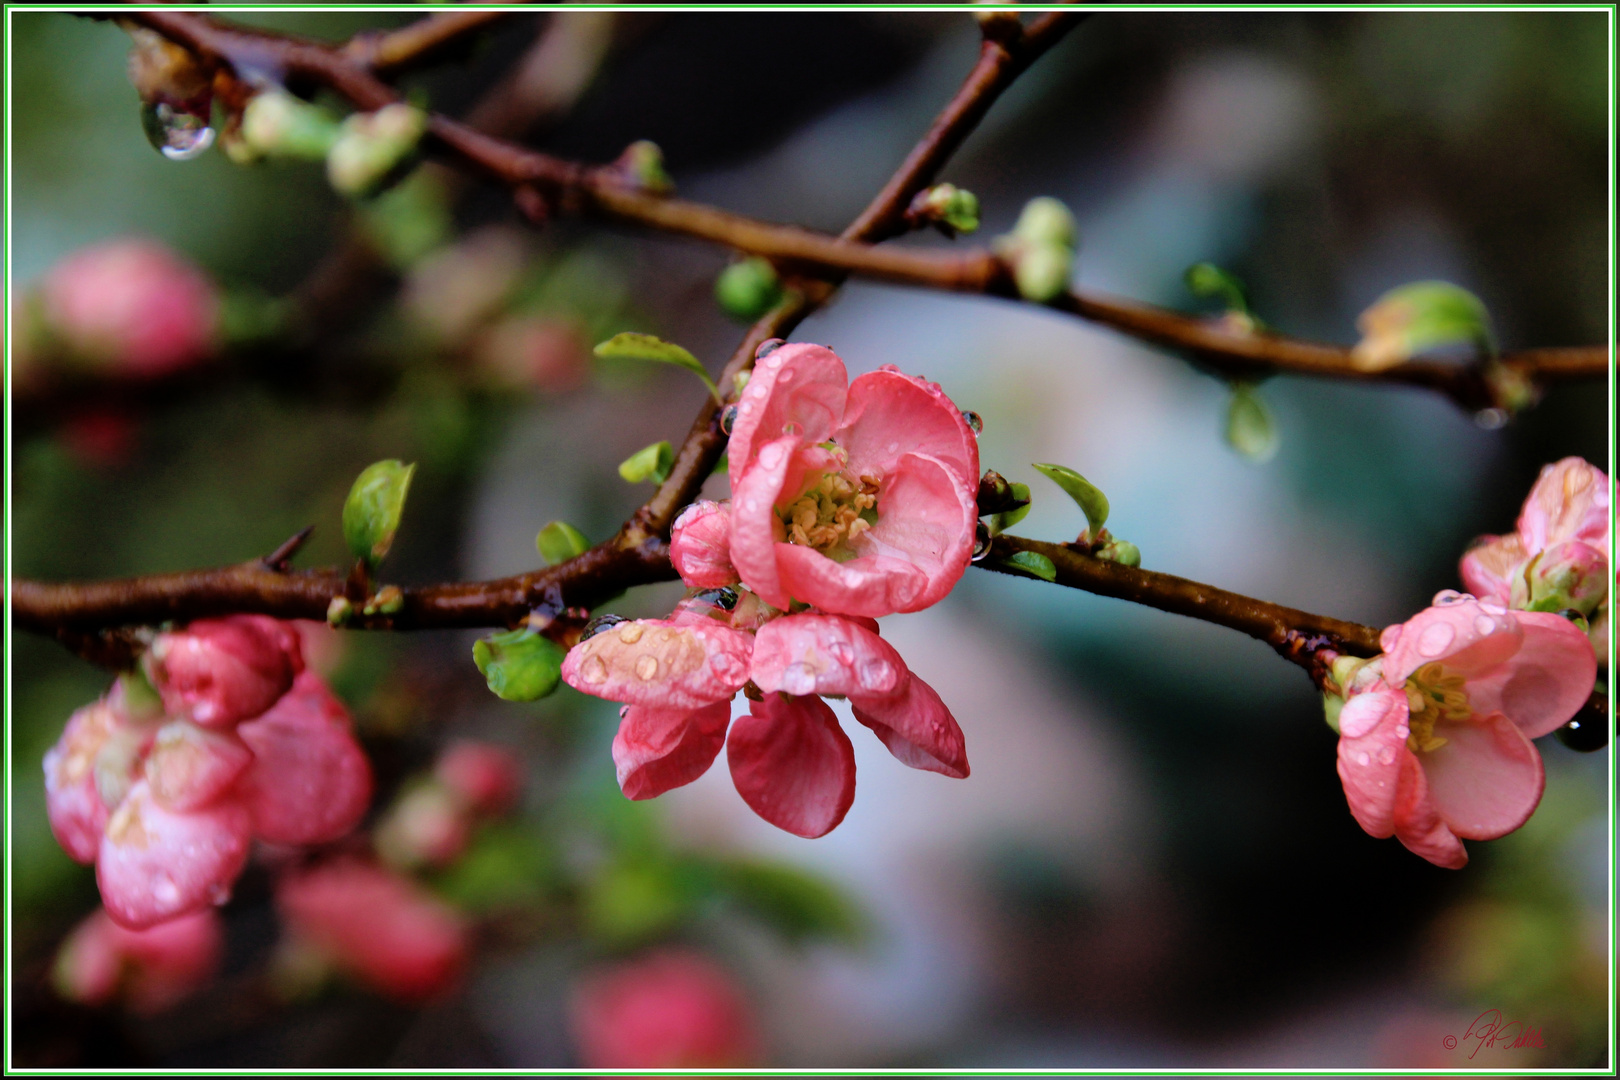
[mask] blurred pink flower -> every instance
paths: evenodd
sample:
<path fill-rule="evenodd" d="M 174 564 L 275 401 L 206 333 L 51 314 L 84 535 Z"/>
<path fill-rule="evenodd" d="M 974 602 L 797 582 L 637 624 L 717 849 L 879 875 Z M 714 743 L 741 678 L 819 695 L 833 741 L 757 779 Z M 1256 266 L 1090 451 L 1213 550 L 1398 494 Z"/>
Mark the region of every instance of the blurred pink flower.
<path fill-rule="evenodd" d="M 98 909 L 75 928 L 58 951 L 51 977 L 59 994 L 68 1000 L 95 1007 L 121 998 L 134 1013 L 149 1015 L 169 1009 L 208 981 L 218 966 L 223 950 L 223 934 L 218 915 L 210 910 L 199 911 L 144 930 L 130 930 L 114 922 L 104 909 Z"/>
<path fill-rule="evenodd" d="M 744 993 L 726 971 L 699 953 L 669 948 L 586 976 L 575 989 L 571 1004 L 572 1027 L 581 1060 L 585 1067 L 635 1070 L 746 1067 L 758 1062 L 760 1054 L 757 1026 Z"/>
<path fill-rule="evenodd" d="M 578 387 L 583 383 L 590 369 L 591 355 L 589 345 L 578 326 L 565 320 L 527 316 L 509 316 L 500 320 L 478 335 L 473 344 L 473 355 L 479 367 L 500 385 L 516 389 L 534 389 L 550 393 L 561 393 Z"/>
<path fill-rule="evenodd" d="M 289 692 L 260 717 L 241 724 L 235 732 L 253 753 L 253 761 L 239 783 L 239 798 L 252 816 L 254 835 L 271 843 L 312 844 L 333 842 L 353 830 L 364 816 L 372 795 L 372 774 L 368 760 L 354 736 L 349 713 L 317 674 L 301 672 Z"/>
<path fill-rule="evenodd" d="M 42 286 L 44 317 L 52 330 L 76 356 L 132 376 L 153 377 L 168 374 L 206 358 L 214 351 L 218 303 L 214 286 L 201 272 L 157 242 L 143 239 L 121 239 L 82 249 L 54 266 Z"/>
<path fill-rule="evenodd" d="M 44 758 L 47 815 L 54 835 L 68 855 L 82 864 L 94 863 L 110 814 L 125 797 L 136 778 L 141 761 L 156 732 L 158 724 L 135 719 L 111 695 L 74 711 L 57 742 Z"/>
<path fill-rule="evenodd" d="M 262 714 L 286 692 L 303 666 L 297 632 L 288 625 L 263 615 L 239 615 L 193 621 L 183 629 L 159 634 L 146 655 L 146 670 L 170 714 L 209 727 L 227 727 Z"/>
<path fill-rule="evenodd" d="M 730 559 L 743 583 L 774 607 L 787 610 L 792 599 L 829 613 L 874 616 L 924 609 L 941 599 L 958 581 L 969 563 L 977 517 L 978 451 L 975 436 L 960 411 L 938 387 L 887 366 L 850 382 L 841 359 L 823 346 L 794 343 L 762 357 L 741 396 L 728 450 L 734 495 L 730 504 Z"/>
<path fill-rule="evenodd" d="M 1565 724 L 1587 700 L 1595 675 L 1595 660 L 1583 634 L 1566 619 L 1553 614 L 1510 611 L 1498 603 L 1450 592 L 1437 595 L 1434 606 L 1382 633 L 1383 655 L 1356 672 L 1339 716 L 1338 769 L 1352 814 L 1367 833 L 1380 838 L 1394 835 L 1409 849 L 1441 867 L 1460 868 L 1468 860 L 1461 839 L 1494 839 L 1521 827 L 1539 803 L 1544 783 L 1543 763 L 1531 740 Z"/>
<path fill-rule="evenodd" d="M 467 740 L 458 740 L 451 743 L 439 756 L 434 769 L 435 778 L 455 793 L 474 815 L 492 817 L 511 811 L 521 794 L 524 777 L 523 763 L 513 751 L 497 744 Z"/>
<path fill-rule="evenodd" d="M 406 791 L 388 810 L 376 827 L 373 843 L 379 855 L 389 866 L 403 870 L 447 865 L 464 853 L 471 836 L 473 821 L 466 805 L 453 791 L 441 783 L 429 782 Z"/>
<path fill-rule="evenodd" d="M 292 933 L 378 992 L 409 1004 L 442 996 L 456 986 L 465 968 L 468 948 L 466 930 L 457 913 L 406 878 L 367 863 L 344 859 L 286 874 L 277 884 L 276 904 Z"/>
<path fill-rule="evenodd" d="M 104 907 L 117 922 L 132 929 L 143 929 L 227 900 L 233 883 L 242 871 L 249 852 L 251 820 L 247 812 L 233 799 L 221 799 L 210 805 L 185 811 L 166 810 L 154 797 L 147 780 L 138 781 L 108 820 L 96 857 L 97 879 Z"/>
<path fill-rule="evenodd" d="M 1600 470 L 1575 456 L 1544 467 L 1524 504 L 1514 533 L 1487 538 L 1464 554 L 1459 569 L 1464 583 L 1473 594 L 1519 608 L 1533 608 L 1542 603 L 1571 607 L 1587 616 L 1606 603 L 1608 591 L 1608 550 L 1611 496 L 1608 477 Z"/>

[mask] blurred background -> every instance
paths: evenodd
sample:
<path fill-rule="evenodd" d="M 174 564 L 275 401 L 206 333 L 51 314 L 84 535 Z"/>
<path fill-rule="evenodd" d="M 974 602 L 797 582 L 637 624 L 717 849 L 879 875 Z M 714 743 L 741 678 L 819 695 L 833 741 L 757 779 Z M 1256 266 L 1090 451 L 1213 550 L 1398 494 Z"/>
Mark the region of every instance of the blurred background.
<path fill-rule="evenodd" d="M 184 1002 L 68 1002 L 52 972 L 62 940 L 98 905 L 93 873 L 64 856 L 47 829 L 40 763 L 71 711 L 104 692 L 110 677 L 42 637 L 16 635 L 10 648 L 12 1003 L 17 1066 L 550 1068 L 599 1062 L 659 1025 L 708 1032 L 713 1061 L 790 1067 L 1527 1068 L 1609 1066 L 1610 751 L 1582 754 L 1543 738 L 1547 793 L 1532 822 L 1448 872 L 1363 833 L 1348 814 L 1319 697 L 1297 669 L 1235 632 L 1076 592 L 975 571 L 935 610 L 884 620 L 883 633 L 948 703 L 966 731 L 974 772 L 965 782 L 905 769 L 854 724 L 859 790 L 849 818 L 825 839 L 801 841 L 752 816 L 722 768 L 648 804 L 624 801 L 613 780 L 614 706 L 567 690 L 530 705 L 497 700 L 471 661 L 472 633 L 318 635 L 321 664 L 352 712 L 379 779 L 371 835 L 395 828 L 453 742 L 488 743 L 519 763 L 522 795 L 475 824 L 449 855 L 394 859 L 396 871 L 459 913 L 468 959 L 459 977 L 420 1001 L 292 946 L 272 902 L 275 852 L 256 858 L 223 911 L 224 951 L 211 983 Z M 427 166 L 366 203 L 335 195 L 318 163 L 233 164 L 219 149 L 171 162 L 147 145 L 126 64 L 130 36 L 110 22 L 11 11 L 12 569 L 19 577 L 96 578 L 240 562 L 315 524 L 302 565 L 340 562 L 342 499 L 362 466 L 388 456 L 419 464 L 386 579 L 405 583 L 500 576 L 536 566 L 535 531 L 558 519 L 602 540 L 651 490 L 619 479 L 616 464 L 649 441 L 681 439 L 705 391 L 687 374 L 593 360 L 590 345 L 628 328 L 679 341 L 717 371 L 742 332 L 714 300 L 727 251 L 596 223 L 523 224 L 504 193 Z M 1610 327 L 1608 22 L 1603 12 L 1104 13 L 1074 31 L 1007 94 L 941 177 L 978 194 L 988 243 L 1038 194 L 1061 198 L 1080 220 L 1079 287 L 1212 314 L 1182 283 L 1188 264 L 1211 260 L 1243 278 L 1258 317 L 1297 336 L 1353 343 L 1355 316 L 1391 286 L 1442 277 L 1482 296 L 1505 348 L 1602 343 Z M 1174 357 L 1031 306 L 852 282 L 793 336 L 834 347 L 855 374 L 888 363 L 931 379 L 983 418 L 982 461 L 1035 493 L 1022 535 L 1067 540 L 1085 523 L 1029 461 L 1067 463 L 1109 493 L 1112 531 L 1140 546 L 1144 566 L 1374 626 L 1404 620 L 1447 587 L 1471 537 L 1508 530 L 1540 466 L 1573 453 L 1608 468 L 1609 398 L 1601 381 L 1562 384 L 1509 426 L 1492 430 L 1430 393 L 1279 377 L 1262 385 L 1280 449 L 1258 464 L 1222 441 L 1228 387 Z M 684 198 L 836 232 L 876 191 L 974 61 L 978 29 L 958 13 L 677 14 L 517 13 L 403 82 L 417 99 L 455 116 L 493 98 L 533 144 L 565 157 L 607 162 L 638 138 L 657 142 Z M 30 331 L 29 297 L 74 252 L 139 236 L 201 270 L 216 301 L 208 344 L 156 375 L 57 361 Z M 253 12 L 232 17 L 335 41 L 418 14 Z M 1445 1050 L 1487 1008 L 1541 1030 L 1544 1047 Z M 681 596 L 676 584 L 636 590 L 607 609 L 656 616 Z"/>

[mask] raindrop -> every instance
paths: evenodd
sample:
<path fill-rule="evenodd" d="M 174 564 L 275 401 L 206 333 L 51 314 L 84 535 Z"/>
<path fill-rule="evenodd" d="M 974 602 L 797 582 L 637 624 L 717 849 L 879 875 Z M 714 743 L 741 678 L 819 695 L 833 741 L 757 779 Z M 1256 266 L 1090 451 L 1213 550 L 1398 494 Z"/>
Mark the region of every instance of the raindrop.
<path fill-rule="evenodd" d="M 829 653 L 836 662 L 846 667 L 853 663 L 853 651 L 847 643 L 840 641 L 830 644 Z"/>
<path fill-rule="evenodd" d="M 1557 739 L 1567 747 L 1578 752 L 1589 753 L 1603 749 L 1608 743 L 1607 727 L 1597 710 L 1586 707 L 1577 717 L 1556 730 Z"/>
<path fill-rule="evenodd" d="M 211 147 L 216 134 L 205 117 L 179 110 L 166 103 L 147 103 L 142 106 L 141 117 L 143 130 L 149 142 L 169 160 L 184 161 L 197 157 Z"/>
<path fill-rule="evenodd" d="M 165 873 L 158 875 L 153 884 L 153 896 L 163 907 L 167 908 L 177 904 L 180 899 L 180 891 L 173 878 Z"/>
<path fill-rule="evenodd" d="M 587 683 L 598 684 L 605 682 L 608 676 L 606 664 L 600 656 L 594 656 L 589 658 L 582 668 L 582 677 Z"/>
<path fill-rule="evenodd" d="M 618 629 L 618 639 L 625 644 L 634 644 L 640 640 L 645 630 L 644 626 L 635 622 L 627 622 Z"/>
<path fill-rule="evenodd" d="M 727 587 L 719 587 L 699 590 L 690 598 L 703 604 L 721 609 L 728 612 L 734 610 L 741 596 L 736 589 Z"/>
<path fill-rule="evenodd" d="M 795 369 L 789 368 L 782 368 L 776 377 L 779 382 L 786 383 L 793 381 L 795 374 Z"/>
<path fill-rule="evenodd" d="M 1497 625 L 1495 620 L 1485 615 L 1480 615 L 1475 618 L 1474 625 L 1475 631 L 1481 636 L 1489 636 L 1495 632 Z"/>
<path fill-rule="evenodd" d="M 619 716 L 621 720 L 626 719 L 631 706 L 628 704 L 622 704 L 619 711 Z"/>
<path fill-rule="evenodd" d="M 582 642 L 620 623 L 627 621 L 625 617 L 614 614 L 604 614 L 593 619 L 587 623 L 582 632 L 579 640 Z"/>
<path fill-rule="evenodd" d="M 1455 634 L 1454 628 L 1445 623 L 1435 623 L 1424 630 L 1419 638 L 1417 651 L 1423 656 L 1432 658 L 1441 656 L 1454 640 Z"/>
<path fill-rule="evenodd" d="M 785 343 L 784 339 L 778 338 L 771 338 L 762 342 L 757 348 L 755 354 L 755 360 L 762 359 L 783 346 Z"/>
<path fill-rule="evenodd" d="M 976 412 L 965 410 L 962 413 L 963 418 L 967 425 L 976 436 L 982 433 L 983 427 L 983 422 L 981 417 Z"/>
<path fill-rule="evenodd" d="M 736 405 L 727 405 L 722 411 L 720 418 L 720 426 L 723 433 L 730 435 L 737 421 L 739 410 Z"/>
<path fill-rule="evenodd" d="M 982 521 L 977 524 L 974 545 L 970 559 L 975 562 L 981 561 L 989 555 L 992 547 L 992 538 L 988 526 Z"/>
<path fill-rule="evenodd" d="M 895 670 L 888 661 L 880 659 L 872 659 L 862 664 L 859 673 L 859 681 L 866 690 L 877 692 L 891 689 L 895 678 Z"/>
<path fill-rule="evenodd" d="M 651 680 L 657 674 L 659 665 L 655 657 L 648 655 L 644 655 L 637 660 L 634 670 L 637 677 L 643 681 Z"/>
<path fill-rule="evenodd" d="M 1509 416 L 1508 411 L 1498 408 L 1487 408 L 1477 412 L 1474 416 L 1475 424 L 1485 430 L 1496 430 L 1502 428 L 1507 423 Z"/>

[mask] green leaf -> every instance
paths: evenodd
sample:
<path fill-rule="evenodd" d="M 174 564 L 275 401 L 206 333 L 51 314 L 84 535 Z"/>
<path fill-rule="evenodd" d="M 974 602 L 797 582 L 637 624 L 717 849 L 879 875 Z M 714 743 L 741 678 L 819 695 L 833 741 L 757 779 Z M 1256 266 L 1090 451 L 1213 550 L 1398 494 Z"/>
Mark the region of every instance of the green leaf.
<path fill-rule="evenodd" d="M 1237 383 L 1233 385 L 1228 408 L 1224 435 L 1228 444 L 1242 456 L 1255 463 L 1264 463 L 1274 457 L 1280 445 L 1280 439 L 1270 412 L 1255 386 L 1247 383 Z"/>
<path fill-rule="evenodd" d="M 653 335 L 634 332 L 622 332 L 594 347 L 594 355 L 606 359 L 625 359 L 667 363 L 682 367 L 698 375 L 718 403 L 722 400 L 717 388 L 698 359 L 683 347 L 662 340 Z"/>
<path fill-rule="evenodd" d="M 1009 486 L 1014 499 L 1023 501 L 1024 505 L 990 516 L 989 527 L 992 536 L 997 535 L 1017 524 L 1029 513 L 1031 506 L 1029 489 L 1027 485 L 1011 481 Z"/>
<path fill-rule="evenodd" d="M 869 930 L 866 921 L 852 900 L 828 880 L 790 865 L 754 860 L 731 860 L 717 868 L 717 882 L 721 891 L 788 941 L 796 944 L 817 939 L 857 945 Z"/>
<path fill-rule="evenodd" d="M 750 257 L 727 266 L 716 279 L 715 296 L 722 309 L 738 320 L 752 322 L 777 305 L 782 300 L 783 290 L 776 269 L 768 260 L 760 257 Z"/>
<path fill-rule="evenodd" d="M 553 521 L 539 531 L 536 541 L 538 552 L 548 565 L 558 565 L 588 550 L 590 543 L 584 535 L 567 522 Z"/>
<path fill-rule="evenodd" d="M 622 478 L 631 483 L 650 481 L 661 484 L 669 475 L 674 463 L 674 451 L 669 441 L 661 441 L 643 448 L 619 464 L 618 471 Z"/>
<path fill-rule="evenodd" d="M 1040 553 L 1028 551 L 1018 551 L 1003 561 L 1004 565 L 1015 567 L 1043 580 L 1056 581 L 1056 568 L 1051 559 Z"/>
<path fill-rule="evenodd" d="M 1185 273 L 1185 280 L 1189 289 L 1197 296 L 1219 299 L 1228 309 L 1249 315 L 1249 306 L 1244 288 L 1240 280 L 1225 270 L 1211 263 L 1201 262 L 1188 267 Z"/>
<path fill-rule="evenodd" d="M 514 823 L 498 823 L 486 826 L 477 832 L 466 852 L 433 881 L 435 891 L 459 907 L 477 913 L 523 909 L 532 910 L 558 882 L 557 856 L 544 835 L 533 829 Z"/>
<path fill-rule="evenodd" d="M 389 459 L 374 463 L 362 471 L 351 488 L 342 512 L 343 530 L 350 552 L 374 570 L 380 565 L 390 548 L 399 525 L 415 465 L 408 466 L 397 460 Z"/>
<path fill-rule="evenodd" d="M 1064 466 L 1053 464 L 1034 463 L 1033 467 L 1056 483 L 1079 505 L 1086 517 L 1092 537 L 1097 537 L 1106 522 L 1109 512 L 1109 503 L 1103 492 L 1075 471 Z"/>
<path fill-rule="evenodd" d="M 1364 336 L 1351 352 L 1354 363 L 1363 370 L 1378 371 L 1395 365 L 1436 346 L 1471 343 L 1486 354 L 1495 354 L 1495 342 L 1484 303 L 1468 291 L 1447 282 L 1431 281 L 1408 284 L 1387 292 L 1360 315 L 1356 323 Z"/>
<path fill-rule="evenodd" d="M 675 867 L 658 861 L 638 862 L 613 865 L 590 880 L 584 891 L 582 908 L 587 932 L 611 946 L 624 946 L 654 937 L 670 929 L 690 912 L 693 900 L 691 882 Z"/>
<path fill-rule="evenodd" d="M 486 637 L 474 643 L 474 662 L 485 677 L 490 690 L 505 701 L 531 701 L 540 699 L 554 692 L 560 682 L 560 667 L 565 654 L 563 648 L 527 627 Z"/>

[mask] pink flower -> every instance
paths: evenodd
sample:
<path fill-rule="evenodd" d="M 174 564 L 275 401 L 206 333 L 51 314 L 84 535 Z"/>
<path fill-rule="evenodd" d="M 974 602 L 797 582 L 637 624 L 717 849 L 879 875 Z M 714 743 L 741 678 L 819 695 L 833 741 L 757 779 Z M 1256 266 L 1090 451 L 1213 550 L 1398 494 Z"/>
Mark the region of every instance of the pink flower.
<path fill-rule="evenodd" d="M 744 994 L 727 972 L 699 953 L 668 949 L 595 973 L 582 980 L 574 992 L 570 1010 L 572 1025 L 581 1060 L 587 1068 L 637 1069 L 743 1067 L 756 1063 L 760 1054 L 756 1025 Z"/>
<path fill-rule="evenodd" d="M 1543 762 L 1530 740 L 1559 728 L 1585 704 L 1595 676 L 1595 660 L 1582 632 L 1560 615 L 1510 611 L 1498 603 L 1455 593 L 1440 593 L 1432 607 L 1382 633 L 1383 655 L 1359 669 L 1346 688 L 1348 698 L 1339 714 L 1338 769 L 1353 816 L 1369 834 L 1381 838 L 1394 835 L 1409 849 L 1441 867 L 1460 868 L 1468 861 L 1461 839 L 1494 839 L 1521 827 L 1538 805 L 1544 785 Z"/>
<path fill-rule="evenodd" d="M 407 879 L 370 864 L 344 859 L 285 875 L 277 885 L 276 904 L 293 934 L 380 993 L 413 1004 L 441 996 L 457 984 L 467 963 L 467 932 L 458 914 Z"/>
<path fill-rule="evenodd" d="M 372 793 L 372 773 L 367 758 L 354 737 L 348 711 L 313 671 L 300 673 L 291 690 L 259 718 L 242 723 L 235 732 L 253 753 L 253 762 L 241 779 L 238 796 L 252 818 L 254 834 L 268 842 L 299 845 L 331 842 L 351 832 L 365 815 Z"/>
<path fill-rule="evenodd" d="M 297 632 L 291 626 L 261 615 L 239 615 L 193 622 L 183 629 L 158 635 L 146 656 L 147 671 L 170 716 L 187 718 L 199 725 L 224 728 L 262 714 L 286 692 L 303 666 Z"/>
<path fill-rule="evenodd" d="M 53 984 L 64 999 L 97 1007 L 121 997 L 134 1012 L 148 1016 L 167 1010 L 212 978 L 223 953 L 223 934 L 218 915 L 210 910 L 196 912 L 144 930 L 130 930 L 115 923 L 103 909 L 99 909 L 79 924 L 59 949 L 53 970 Z"/>
<path fill-rule="evenodd" d="M 163 376 L 208 357 L 214 350 L 218 303 L 213 285 L 202 273 L 158 243 L 140 238 L 113 241 L 81 250 L 56 265 L 43 282 L 43 303 L 46 319 L 72 352 L 83 358 L 140 377 Z"/>
<path fill-rule="evenodd" d="M 703 500 L 690 504 L 673 523 L 670 550 L 672 564 L 688 586 L 701 588 L 729 586 L 739 581 L 737 573 L 730 560 L 730 518 L 728 509 L 724 504 Z"/>
<path fill-rule="evenodd" d="M 830 613 L 873 617 L 931 606 L 951 589 L 968 566 L 977 518 L 978 451 L 974 434 L 956 406 L 936 386 L 888 367 L 849 381 L 842 360 L 823 346 L 796 344 L 781 347 L 760 360 L 739 401 L 729 447 L 732 483 L 729 557 L 743 583 L 774 607 L 786 610 L 792 599 Z M 687 562 L 689 547 L 684 528 L 671 557 Z M 705 515 L 687 522 L 707 537 L 713 529 Z M 706 540 L 689 545 L 695 562 L 697 549 L 713 546 Z"/>
<path fill-rule="evenodd" d="M 1610 528 L 1610 493 L 1608 476 L 1579 457 L 1569 457 L 1543 468 L 1525 503 L 1517 523 L 1517 530 L 1529 551 L 1540 551 L 1567 540 L 1580 540 L 1606 549 Z"/>
<path fill-rule="evenodd" d="M 473 821 L 465 805 L 455 792 L 441 783 L 429 782 L 408 790 L 389 810 L 377 826 L 373 843 L 377 852 L 388 865 L 398 869 L 412 869 L 424 866 L 445 866 L 461 855 L 470 841 Z"/>
<path fill-rule="evenodd" d="M 1541 610 L 1574 609 L 1589 617 L 1608 600 L 1609 480 L 1603 472 L 1576 456 L 1545 467 L 1526 499 L 1514 533 L 1487 538 L 1464 554 L 1459 571 L 1466 586 L 1476 595 L 1518 608 Z"/>
<path fill-rule="evenodd" d="M 182 812 L 166 809 L 154 797 L 147 780 L 138 781 L 107 822 L 96 857 L 97 879 L 104 906 L 115 921 L 132 929 L 142 929 L 228 900 L 231 886 L 245 865 L 249 849 L 251 818 L 234 800 L 222 799 L 209 806 Z"/>
<path fill-rule="evenodd" d="M 494 817 L 508 812 L 517 802 L 523 787 L 523 765 L 511 750 L 497 744 L 459 739 L 448 746 L 435 764 L 434 777 L 455 793 L 471 812 L 479 816 Z"/>

